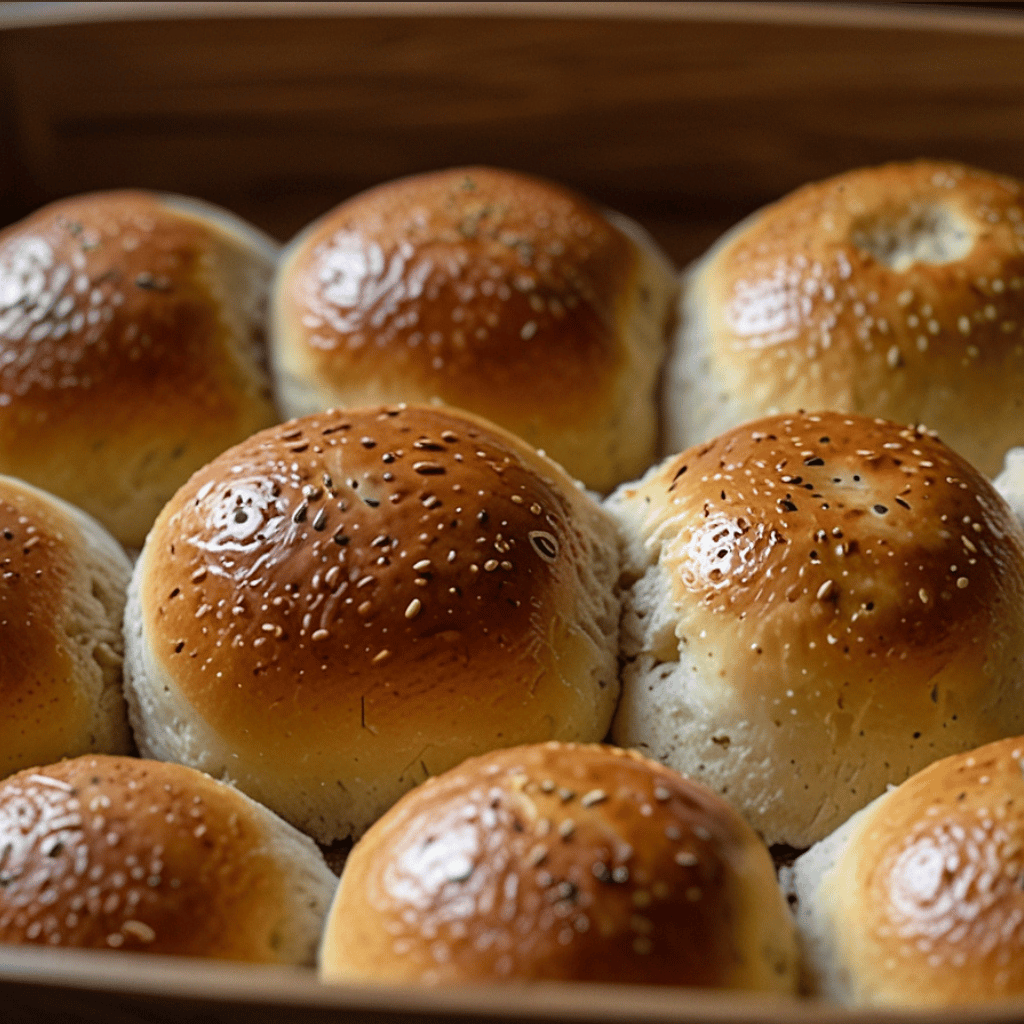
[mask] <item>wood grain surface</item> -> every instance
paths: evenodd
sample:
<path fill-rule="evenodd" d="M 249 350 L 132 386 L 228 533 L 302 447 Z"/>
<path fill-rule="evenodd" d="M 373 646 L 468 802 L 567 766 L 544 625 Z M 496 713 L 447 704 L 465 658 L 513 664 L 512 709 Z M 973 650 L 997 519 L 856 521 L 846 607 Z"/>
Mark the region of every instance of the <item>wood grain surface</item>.
<path fill-rule="evenodd" d="M 4 136 L 0 214 L 6 223 L 57 196 L 90 189 L 137 185 L 195 194 L 234 209 L 283 239 L 350 194 L 379 181 L 423 169 L 478 162 L 529 170 L 559 179 L 642 220 L 682 263 L 747 212 L 800 184 L 857 165 L 918 156 L 951 157 L 1024 177 L 1024 16 L 981 12 L 965 31 L 963 18 L 857 6 L 839 11 L 818 5 L 802 5 L 671 4 L 481 5 L 491 13 L 468 18 L 459 4 L 335 5 L 345 16 L 202 18 L 39 25 L 6 30 L 0 50 L 0 129 Z M 608 16 L 608 7 L 643 9 L 643 17 Z M 444 17 L 418 15 L 441 6 Z"/>

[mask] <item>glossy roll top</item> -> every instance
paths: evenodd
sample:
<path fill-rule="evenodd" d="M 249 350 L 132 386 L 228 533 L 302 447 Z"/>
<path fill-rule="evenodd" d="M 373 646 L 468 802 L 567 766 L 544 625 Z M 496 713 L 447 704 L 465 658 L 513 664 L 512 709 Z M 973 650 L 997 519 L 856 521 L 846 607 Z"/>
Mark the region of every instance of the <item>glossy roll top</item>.
<path fill-rule="evenodd" d="M 344 202 L 298 236 L 285 251 L 276 280 L 273 307 L 273 348 L 281 406 L 288 415 L 305 415 L 334 405 L 359 406 L 398 401 L 439 401 L 484 415 L 544 450 L 592 488 L 604 490 L 643 471 L 654 459 L 658 417 L 655 387 L 666 344 L 667 321 L 676 286 L 671 266 L 637 225 L 601 210 L 563 186 L 511 171 L 472 166 L 419 175 L 381 185 Z"/>
<path fill-rule="evenodd" d="M 0 687 L 5 711 L 0 724 L 0 778 L 26 767 L 88 752 L 127 753 L 132 747 L 122 689 L 122 619 L 131 565 L 120 545 L 94 519 L 60 499 L 16 479 L 0 475 Z"/>
<path fill-rule="evenodd" d="M 923 160 L 854 170 L 799 189 L 748 218 L 724 237 L 688 274 L 666 397 L 668 449 L 674 452 L 757 416 L 800 409 L 830 408 L 930 426 L 949 444 L 990 476 L 998 471 L 1006 449 L 1024 440 L 1019 398 L 1024 388 L 1024 194 L 1017 180 L 948 162 Z"/>
<path fill-rule="evenodd" d="M 551 743 L 505 750 L 475 758 L 407 794 L 353 849 L 331 910 L 320 955 L 321 976 L 330 981 L 422 982 L 438 985 L 511 980 L 571 980 L 724 987 L 781 992 L 794 991 L 797 961 L 793 925 L 776 882 L 769 853 L 737 813 L 709 791 L 634 753 L 615 748 Z"/>
<path fill-rule="evenodd" d="M 129 698 L 140 748 L 153 756 L 184 761 L 227 778 L 324 841 L 360 832 L 408 787 L 476 752 L 534 739 L 603 739 L 617 699 L 618 547 L 612 519 L 556 465 L 510 434 L 467 414 L 426 406 L 324 412 L 259 433 L 198 472 L 163 511 L 138 562 L 127 614 Z"/>
<path fill-rule="evenodd" d="M 638 747 L 728 794 L 769 841 L 806 847 L 884 789 L 938 757 L 1024 730 L 1024 534 L 1007 505 L 977 471 L 926 431 L 832 412 L 775 416 L 751 422 L 663 462 L 638 483 L 621 489 L 610 503 L 629 538 L 624 694 L 613 732 L 618 743 Z"/>
<path fill-rule="evenodd" d="M 87 510 L 127 545 L 139 546 L 163 504 L 194 470 L 229 446 L 276 420 L 264 363 L 266 295 L 276 256 L 275 243 L 225 211 L 189 199 L 136 191 L 114 191 L 73 197 L 51 204 L 0 233 L 0 471 L 29 480 Z"/>
<path fill-rule="evenodd" d="M 1011 737 L 937 762 L 874 802 L 844 828 L 797 861 L 794 871 L 812 976 L 817 991 L 849 1004 L 912 1007 L 962 1005 L 1019 996 L 1024 992 L 1024 890 L 1022 886 L 1024 841 L 1024 739 Z"/>
<path fill-rule="evenodd" d="M 0 941 L 204 957 L 265 963 L 311 964 L 336 881 L 313 842 L 232 788 L 185 767 L 132 758 L 90 755 L 18 773 L 0 785 Z"/>

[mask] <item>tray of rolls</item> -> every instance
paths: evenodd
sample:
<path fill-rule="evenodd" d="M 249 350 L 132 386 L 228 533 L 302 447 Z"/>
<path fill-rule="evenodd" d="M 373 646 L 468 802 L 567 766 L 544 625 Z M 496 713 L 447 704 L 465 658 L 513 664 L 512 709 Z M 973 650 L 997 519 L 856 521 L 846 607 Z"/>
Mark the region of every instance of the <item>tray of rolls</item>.
<path fill-rule="evenodd" d="M 6 175 L 0 236 L 0 689 L 0 983 L 9 1020 L 224 1021 L 245 1014 L 272 1021 L 1014 1021 L 1024 1013 L 1024 150 L 1024 21 L 1018 13 L 853 4 L 158 4 L 8 4 L 0 16 Z"/>

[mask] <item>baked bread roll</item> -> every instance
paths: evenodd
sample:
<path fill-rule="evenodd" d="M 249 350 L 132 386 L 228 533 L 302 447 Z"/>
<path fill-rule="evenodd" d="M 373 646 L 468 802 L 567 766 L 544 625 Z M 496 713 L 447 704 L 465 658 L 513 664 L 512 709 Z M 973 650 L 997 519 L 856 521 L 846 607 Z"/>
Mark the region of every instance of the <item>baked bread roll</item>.
<path fill-rule="evenodd" d="M 351 853 L 328 918 L 319 960 L 321 977 L 329 981 L 455 984 L 517 980 L 556 980 L 646 983 L 793 992 L 798 972 L 793 924 L 766 848 L 735 811 L 708 790 L 645 758 L 617 748 L 550 743 L 505 750 L 475 758 L 410 792 L 367 832 Z"/>
<path fill-rule="evenodd" d="M 324 412 L 260 432 L 199 471 L 160 514 L 136 566 L 126 613 L 126 684 L 136 741 L 147 756 L 181 761 L 237 783 L 239 787 L 324 843 L 361 832 L 408 788 L 472 755 L 500 746 L 551 738 L 593 741 L 605 737 L 618 695 L 618 542 L 612 519 L 559 468 L 513 435 L 467 414 L 431 407 Z"/>
<path fill-rule="evenodd" d="M 1024 441 L 1020 394 L 1024 393 L 1024 200 L 1019 181 L 952 163 L 925 160 L 856 170 L 801 188 L 748 218 L 720 240 L 686 275 L 679 317 L 680 330 L 666 378 L 665 409 L 667 452 L 677 452 L 757 416 L 800 409 L 832 408 L 928 426 L 987 475 L 996 475 L 1006 449 Z"/>
<path fill-rule="evenodd" d="M 96 521 L 64 501 L 19 480 L 0 475 L 0 687 L 5 709 L 0 724 L 0 778 L 30 766 L 88 752 L 127 753 L 132 747 L 122 690 L 122 619 L 131 565 L 122 548 Z"/>
<path fill-rule="evenodd" d="M 623 695 L 613 728 L 614 738 L 704 782 L 729 799 L 768 842 L 807 848 L 875 796 L 939 757 L 1024 731 L 1024 534 L 1010 510 L 984 477 L 929 433 L 883 421 L 828 412 L 769 417 L 746 424 L 663 462 L 636 484 L 621 488 L 607 503 L 627 533 Z"/>
<path fill-rule="evenodd" d="M 795 862 L 792 875 L 814 991 L 849 1004 L 901 1007 L 962 1005 L 1024 995 L 1024 896 L 1021 855 L 1024 850 L 1024 738 L 1009 738 L 937 762 L 879 798 Z"/>
<path fill-rule="evenodd" d="M 192 769 L 134 758 L 89 755 L 45 767 L 26 770 L 0 783 L 0 882 L 0 942 L 108 949 L 267 963 L 312 964 L 336 881 L 313 842 L 243 794 Z"/>
<path fill-rule="evenodd" d="M 266 296 L 276 254 L 276 243 L 225 211 L 187 198 L 132 191 L 116 191 L 78 196 L 53 203 L 0 233 L 0 472 L 18 476 L 59 495 L 90 513 L 126 545 L 139 547 L 160 508 L 193 471 L 232 444 L 276 420 L 264 363 Z"/>
<path fill-rule="evenodd" d="M 399 401 L 440 402 L 474 411 L 522 436 L 597 491 L 638 476 L 655 459 L 658 424 L 656 385 L 666 346 L 667 322 L 676 287 L 673 268 L 639 227 L 619 215 L 604 213 L 562 186 L 510 171 L 471 167 L 417 175 L 379 186 L 344 202 L 300 234 L 285 250 L 275 282 L 272 309 L 272 350 L 281 409 L 289 416 L 301 416 L 336 405 L 352 407 Z"/>

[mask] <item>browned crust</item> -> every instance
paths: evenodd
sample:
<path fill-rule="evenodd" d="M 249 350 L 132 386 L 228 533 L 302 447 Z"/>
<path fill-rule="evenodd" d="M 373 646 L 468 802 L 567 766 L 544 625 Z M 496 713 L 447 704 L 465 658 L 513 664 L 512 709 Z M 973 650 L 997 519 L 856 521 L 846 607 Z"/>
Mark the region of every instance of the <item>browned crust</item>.
<path fill-rule="evenodd" d="M 0 439 L 0 468 L 62 495 L 108 524 L 125 512 L 116 506 L 135 500 L 132 489 L 147 490 L 150 473 L 168 473 L 157 485 L 164 501 L 190 472 L 222 450 L 275 419 L 256 349 L 264 339 L 228 309 L 243 298 L 225 294 L 236 274 L 224 271 L 243 243 L 152 193 L 116 191 L 74 197 L 49 205 L 0 234 Z M 157 508 L 146 522 L 118 531 L 125 542 L 140 544 Z M 248 272 L 265 289 L 271 262 Z"/>
<path fill-rule="evenodd" d="M 870 810 L 828 886 L 846 917 L 838 919 L 839 941 L 855 958 L 847 963 L 855 988 L 872 1001 L 949 1005 L 1019 995 L 1024 989 L 1024 964 L 1018 952 L 1024 939 L 1024 895 L 1021 854 L 1024 849 L 1024 739 L 1010 738 L 940 761 L 918 773 Z"/>
<path fill-rule="evenodd" d="M 740 420 L 776 410 L 826 407 L 927 425 L 938 430 L 947 442 L 988 473 L 997 472 L 1005 449 L 1023 440 L 1020 396 L 1024 390 L 1024 214 L 1019 181 L 945 161 L 922 161 L 855 170 L 799 189 L 758 214 L 724 246 L 702 278 L 700 300 L 710 315 L 713 358 L 725 387 L 737 396 Z M 887 251 L 893 240 L 939 222 L 963 236 L 963 250 L 938 259 L 925 256 L 906 266 L 889 265 Z"/>
<path fill-rule="evenodd" d="M 427 762 L 473 744 L 478 728 L 512 743 L 522 733 L 547 738 L 581 715 L 596 722 L 609 716 L 616 679 L 590 680 L 588 658 L 573 666 L 571 634 L 598 648 L 611 641 L 585 634 L 588 604 L 605 608 L 610 596 L 585 593 L 596 562 L 616 558 L 609 526 L 604 540 L 594 539 L 599 510 L 557 468 L 513 437 L 464 414 L 429 408 L 377 408 L 306 417 L 256 435 L 198 472 L 163 511 L 146 544 L 142 598 L 145 641 L 183 699 L 231 748 L 256 759 L 299 757 L 304 766 L 335 762 L 337 744 L 352 750 L 437 748 Z"/>
<path fill-rule="evenodd" d="M 266 828 L 238 794 L 191 769 L 131 758 L 88 756 L 13 775 L 0 786 L 0 941 L 82 947 L 271 962 L 275 960 L 273 934 L 283 893 L 281 869 L 263 851 Z"/>
<path fill-rule="evenodd" d="M 69 592 L 75 575 L 76 547 L 84 543 L 76 527 L 50 505 L 25 488 L 0 480 L 0 689 L 5 709 L 0 734 L 0 766 L 12 770 L 74 752 L 92 715 L 69 646 L 67 627 Z"/>
<path fill-rule="evenodd" d="M 634 753 L 607 747 L 547 744 L 502 751 L 471 760 L 408 794 L 353 849 L 327 927 L 320 968 L 327 977 L 444 983 L 512 979 L 580 980 L 711 986 L 750 984 L 771 954 L 747 930 L 753 905 L 774 928 L 779 962 L 760 971 L 783 989 L 792 980 L 795 958 L 785 909 L 779 897 L 766 850 L 732 808 L 707 790 Z"/>
<path fill-rule="evenodd" d="M 769 687 L 778 674 L 753 668 L 760 660 L 772 666 L 790 665 L 785 677 L 791 685 L 798 665 L 808 669 L 813 679 L 870 680 L 899 662 L 899 677 L 923 683 L 962 652 L 988 644 L 971 658 L 980 665 L 1007 641 L 1007 623 L 1018 623 L 1024 592 L 1024 550 L 1021 533 L 1008 508 L 979 473 L 934 437 L 920 429 L 831 412 L 774 416 L 748 423 L 668 460 L 640 485 L 623 492 L 643 523 L 642 536 L 659 538 L 660 563 L 667 569 L 685 622 L 684 635 L 697 651 L 704 645 L 697 635 L 702 625 L 719 638 L 728 630 L 737 663 L 752 664 L 751 673 L 729 673 L 741 692 L 762 677 Z M 991 685 L 984 672 L 962 684 L 982 690 Z"/>
<path fill-rule="evenodd" d="M 604 402 L 626 358 L 616 324 L 618 305 L 638 264 L 634 246 L 587 201 L 566 188 L 524 174 L 469 166 L 421 175 L 381 185 L 343 203 L 305 233 L 283 272 L 278 299 L 310 376 L 344 392 L 350 381 L 377 379 L 386 360 L 390 380 L 505 423 L 542 415 L 547 422 L 570 426 L 590 418 L 594 402 Z"/>

